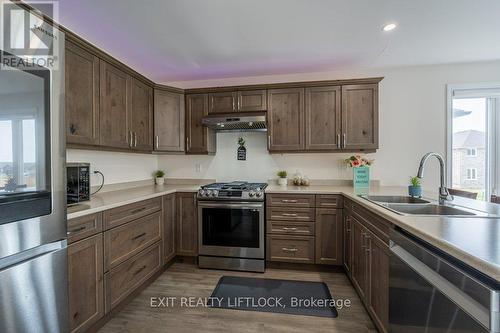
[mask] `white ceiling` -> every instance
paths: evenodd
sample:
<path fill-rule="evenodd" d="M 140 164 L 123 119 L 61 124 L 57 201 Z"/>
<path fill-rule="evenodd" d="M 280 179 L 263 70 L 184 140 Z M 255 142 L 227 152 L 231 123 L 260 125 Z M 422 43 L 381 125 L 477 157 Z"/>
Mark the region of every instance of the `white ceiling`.
<path fill-rule="evenodd" d="M 349 69 L 478 61 L 500 59 L 500 0 L 167 0 L 59 0 L 59 22 L 92 42 L 153 80 L 161 82 L 275 74 L 344 70 Z M 383 32 L 381 28 L 386 22 L 398 22 L 397 29 L 388 33 Z"/>

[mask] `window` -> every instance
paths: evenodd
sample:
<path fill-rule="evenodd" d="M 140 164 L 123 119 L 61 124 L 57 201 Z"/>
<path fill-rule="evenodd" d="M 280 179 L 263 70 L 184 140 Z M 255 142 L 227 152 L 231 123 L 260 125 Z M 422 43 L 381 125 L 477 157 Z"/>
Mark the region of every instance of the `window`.
<path fill-rule="evenodd" d="M 477 155 L 477 149 L 475 148 L 468 148 L 466 154 L 467 156 L 472 157 L 476 157 Z"/>
<path fill-rule="evenodd" d="M 16 188 L 29 190 L 36 188 L 37 168 L 36 170 L 35 124 L 35 118 L 22 119 L 22 117 L 16 117 L 12 116 L 9 120 L 0 119 L 0 141 L 2 144 L 2 149 L 0 149 L 0 190 L 4 189 L 11 179 L 16 179 Z"/>
<path fill-rule="evenodd" d="M 475 168 L 469 168 L 467 169 L 466 170 L 466 179 L 469 180 L 477 180 L 477 169 Z"/>
<path fill-rule="evenodd" d="M 489 201 L 492 194 L 499 194 L 500 184 L 500 83 L 480 84 L 448 85 L 448 129 L 447 152 L 448 186 L 457 189 L 478 193 L 478 199 Z"/>

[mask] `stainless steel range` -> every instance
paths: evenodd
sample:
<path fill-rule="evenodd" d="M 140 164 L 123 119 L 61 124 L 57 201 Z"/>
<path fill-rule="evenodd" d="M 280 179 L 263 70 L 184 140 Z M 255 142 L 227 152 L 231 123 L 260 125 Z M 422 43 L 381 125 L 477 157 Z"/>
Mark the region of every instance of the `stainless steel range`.
<path fill-rule="evenodd" d="M 215 183 L 200 187 L 198 194 L 198 218 L 200 234 L 199 239 L 199 268 L 209 268 L 265 272 L 265 255 L 264 190 L 268 185 L 264 183 L 231 182 L 229 183 Z"/>

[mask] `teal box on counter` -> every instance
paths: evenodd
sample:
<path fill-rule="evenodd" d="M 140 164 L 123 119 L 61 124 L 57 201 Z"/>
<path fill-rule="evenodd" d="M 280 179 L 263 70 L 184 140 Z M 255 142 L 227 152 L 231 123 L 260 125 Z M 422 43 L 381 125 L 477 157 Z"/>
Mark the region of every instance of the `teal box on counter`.
<path fill-rule="evenodd" d="M 370 168 L 367 166 L 363 166 L 361 167 L 353 168 L 353 185 L 355 189 L 368 189 L 370 185 Z"/>

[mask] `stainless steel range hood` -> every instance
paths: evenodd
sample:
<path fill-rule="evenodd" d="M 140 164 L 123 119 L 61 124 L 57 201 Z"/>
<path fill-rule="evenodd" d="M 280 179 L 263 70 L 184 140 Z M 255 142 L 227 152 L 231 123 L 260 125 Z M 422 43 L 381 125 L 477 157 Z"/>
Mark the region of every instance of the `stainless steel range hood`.
<path fill-rule="evenodd" d="M 210 115 L 203 117 L 202 122 L 203 125 L 218 131 L 266 131 L 266 112 L 240 112 L 236 113 L 215 115 Z"/>

